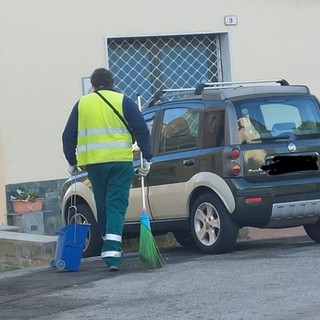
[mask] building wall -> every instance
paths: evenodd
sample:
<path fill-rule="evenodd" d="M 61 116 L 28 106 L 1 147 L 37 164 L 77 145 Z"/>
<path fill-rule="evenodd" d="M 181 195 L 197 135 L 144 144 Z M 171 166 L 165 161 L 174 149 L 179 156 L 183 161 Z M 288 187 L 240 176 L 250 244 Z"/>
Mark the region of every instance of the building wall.
<path fill-rule="evenodd" d="M 211 32 L 229 32 L 231 63 L 230 67 L 233 80 L 265 79 L 283 77 L 293 84 L 307 84 L 312 92 L 320 96 L 320 85 L 315 66 L 320 66 L 320 44 L 316 37 L 320 24 L 317 14 L 320 10 L 320 2 L 316 0 L 241 0 L 203 0 L 197 3 L 180 0 L 170 1 L 139 0 L 135 1 L 125 0 L 116 2 L 108 0 L 58 0 L 54 1 L 42 0 L 4 0 L 6 10 L 0 10 L 0 84 L 2 89 L 0 93 L 0 224 L 5 222 L 7 196 L 4 191 L 4 186 L 35 181 L 48 181 L 62 179 L 66 176 L 67 164 L 62 153 L 61 142 L 61 134 L 71 109 L 82 93 L 81 77 L 89 76 L 94 68 L 106 65 L 105 36 L 119 36 Z M 235 15 L 239 18 L 237 26 L 225 26 L 223 17 L 227 15 Z"/>

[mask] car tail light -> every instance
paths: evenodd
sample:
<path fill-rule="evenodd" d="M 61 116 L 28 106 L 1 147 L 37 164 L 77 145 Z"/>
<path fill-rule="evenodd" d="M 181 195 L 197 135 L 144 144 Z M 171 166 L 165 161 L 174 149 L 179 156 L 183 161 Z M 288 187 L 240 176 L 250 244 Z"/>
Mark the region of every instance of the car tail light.
<path fill-rule="evenodd" d="M 260 197 L 251 197 L 249 198 L 245 198 L 245 202 L 248 204 L 255 204 L 260 203 L 262 202 L 262 198 Z"/>
<path fill-rule="evenodd" d="M 231 151 L 231 157 L 232 159 L 236 159 L 240 156 L 240 152 L 239 148 L 234 147 Z"/>
<path fill-rule="evenodd" d="M 241 171 L 241 167 L 238 163 L 234 163 L 232 166 L 232 172 L 234 175 L 238 175 Z"/>
<path fill-rule="evenodd" d="M 232 164 L 231 171 L 233 175 L 239 175 L 241 171 L 241 167 L 239 163 L 237 162 L 233 162 Z M 240 149 L 237 147 L 233 147 L 230 153 L 231 159 L 235 160 L 239 158 L 240 154 Z"/>

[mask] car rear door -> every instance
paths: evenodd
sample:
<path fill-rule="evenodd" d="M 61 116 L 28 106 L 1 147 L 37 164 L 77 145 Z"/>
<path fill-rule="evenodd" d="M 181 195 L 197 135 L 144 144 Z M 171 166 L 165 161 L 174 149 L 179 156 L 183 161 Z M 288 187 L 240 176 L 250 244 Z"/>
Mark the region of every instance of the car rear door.
<path fill-rule="evenodd" d="M 200 122 L 203 115 L 204 105 L 198 101 L 186 102 L 171 103 L 162 107 L 159 111 L 157 122 L 153 137 L 154 149 L 154 156 L 151 170 L 147 178 L 149 208 L 153 219 L 169 219 L 180 218 L 188 216 L 187 207 L 188 197 L 193 187 L 192 177 L 199 172 L 200 164 L 200 151 L 199 147 L 200 143 L 199 139 L 200 135 Z"/>

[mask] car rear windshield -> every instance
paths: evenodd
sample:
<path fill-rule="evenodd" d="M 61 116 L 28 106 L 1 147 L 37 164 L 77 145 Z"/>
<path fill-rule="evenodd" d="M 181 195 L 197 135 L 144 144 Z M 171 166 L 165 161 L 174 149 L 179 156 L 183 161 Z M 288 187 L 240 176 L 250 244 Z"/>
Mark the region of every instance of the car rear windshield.
<path fill-rule="evenodd" d="M 238 130 L 241 143 L 258 143 L 264 141 L 273 141 L 281 139 L 298 140 L 305 139 L 320 138 L 320 113 L 318 101 L 314 97 L 298 96 L 293 97 L 273 97 L 236 101 L 232 103 L 236 106 Z"/>

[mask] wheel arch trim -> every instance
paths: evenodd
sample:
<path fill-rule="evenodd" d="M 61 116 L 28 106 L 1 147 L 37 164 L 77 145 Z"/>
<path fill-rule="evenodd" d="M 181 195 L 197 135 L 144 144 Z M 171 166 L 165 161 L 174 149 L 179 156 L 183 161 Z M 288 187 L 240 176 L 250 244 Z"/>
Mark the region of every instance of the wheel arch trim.
<path fill-rule="evenodd" d="M 190 191 L 189 196 L 189 202 L 191 201 L 192 195 L 195 191 L 197 189 L 201 187 L 206 187 L 216 193 L 224 204 L 230 214 L 235 211 L 235 200 L 231 190 L 225 181 L 219 176 L 213 173 L 209 172 L 202 172 L 192 177 L 188 184 L 188 187 Z"/>
<path fill-rule="evenodd" d="M 64 214 L 67 209 L 67 206 L 72 196 L 76 194 L 77 198 L 81 197 L 84 201 L 90 208 L 93 214 L 95 219 L 97 219 L 97 215 L 96 213 L 97 211 L 92 190 L 85 184 L 82 182 L 75 182 L 75 183 L 69 186 L 64 195 L 62 199 L 61 206 L 61 216 L 62 220 L 66 223 Z"/>

